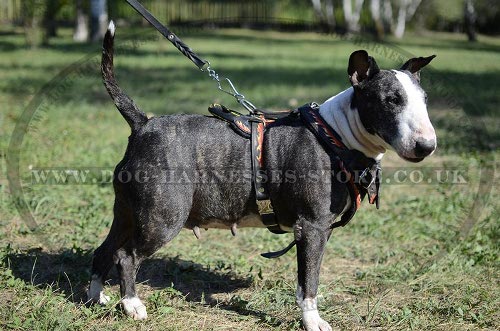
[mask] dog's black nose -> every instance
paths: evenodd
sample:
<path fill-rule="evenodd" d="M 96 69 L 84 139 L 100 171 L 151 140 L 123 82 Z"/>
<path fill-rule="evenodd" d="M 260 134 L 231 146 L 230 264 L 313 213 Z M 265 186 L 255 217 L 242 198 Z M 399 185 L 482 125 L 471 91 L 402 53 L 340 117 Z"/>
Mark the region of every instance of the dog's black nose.
<path fill-rule="evenodd" d="M 416 157 L 421 158 L 425 157 L 429 155 L 435 150 L 436 146 L 436 140 L 434 139 L 421 139 L 416 141 L 416 143 L 414 151 Z"/>

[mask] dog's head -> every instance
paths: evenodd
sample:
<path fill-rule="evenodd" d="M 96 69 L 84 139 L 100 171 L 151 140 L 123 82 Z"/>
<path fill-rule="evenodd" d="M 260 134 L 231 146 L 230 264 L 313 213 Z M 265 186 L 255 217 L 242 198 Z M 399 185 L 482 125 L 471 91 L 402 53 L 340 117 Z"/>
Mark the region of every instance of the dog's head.
<path fill-rule="evenodd" d="M 426 103 L 427 99 L 426 94 L 420 86 L 420 69 L 429 63 L 436 56 L 413 58 L 409 60 L 398 70 L 383 70 L 379 69 L 374 59 L 364 50 L 360 50 L 351 54 L 349 61 L 348 72 L 349 78 L 354 89 L 353 107 L 357 108 L 362 123 L 369 133 L 378 135 L 404 159 L 413 162 L 419 162 L 433 153 L 436 148 L 436 134 L 428 116 Z"/>

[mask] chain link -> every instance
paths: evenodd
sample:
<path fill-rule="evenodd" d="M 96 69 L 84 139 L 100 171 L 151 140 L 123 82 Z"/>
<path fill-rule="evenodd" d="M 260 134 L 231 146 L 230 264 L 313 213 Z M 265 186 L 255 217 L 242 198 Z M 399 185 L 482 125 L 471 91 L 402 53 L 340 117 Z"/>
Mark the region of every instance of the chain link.
<path fill-rule="evenodd" d="M 246 99 L 244 95 L 238 92 L 238 91 L 230 79 L 225 77 L 221 77 L 217 74 L 215 70 L 210 67 L 210 63 L 207 60 L 206 67 L 201 69 L 203 71 L 207 71 L 209 77 L 210 77 L 217 82 L 218 88 L 219 90 L 232 96 L 245 108 L 252 114 L 256 114 L 256 108 L 250 101 Z M 229 86 L 230 90 L 224 89 L 223 85 L 224 80 Z"/>

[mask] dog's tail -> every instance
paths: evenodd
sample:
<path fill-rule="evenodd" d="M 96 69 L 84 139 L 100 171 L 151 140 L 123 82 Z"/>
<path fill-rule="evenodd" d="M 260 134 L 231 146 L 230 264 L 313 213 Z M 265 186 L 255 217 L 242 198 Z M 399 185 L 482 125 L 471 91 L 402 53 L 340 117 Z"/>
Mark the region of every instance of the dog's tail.
<path fill-rule="evenodd" d="M 108 28 L 103 41 L 103 47 L 101 65 L 101 71 L 104 84 L 109 94 L 113 100 L 117 108 L 130 126 L 133 132 L 141 128 L 148 121 L 146 114 L 141 111 L 135 104 L 131 98 L 127 96 L 124 92 L 118 85 L 114 76 L 113 67 L 113 48 L 115 29 L 114 21 L 110 21 Z"/>

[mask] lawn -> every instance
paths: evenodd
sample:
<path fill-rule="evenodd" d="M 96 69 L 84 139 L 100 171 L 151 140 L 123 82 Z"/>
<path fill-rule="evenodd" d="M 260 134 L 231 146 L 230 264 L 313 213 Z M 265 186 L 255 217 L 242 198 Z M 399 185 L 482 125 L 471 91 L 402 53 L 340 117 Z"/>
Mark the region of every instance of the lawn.
<path fill-rule="evenodd" d="M 17 31 L 4 28 L 0 36 L 0 297 L 0 329 L 41 330 L 301 330 L 300 313 L 295 303 L 295 249 L 278 260 L 266 260 L 258 254 L 286 246 L 292 235 L 274 235 L 263 229 L 243 229 L 233 238 L 229 231 L 208 230 L 199 241 L 187 229 L 142 265 L 138 275 L 139 293 L 147 305 L 150 320 L 140 323 L 127 318 L 117 305 L 120 299 L 115 271 L 111 273 L 107 291 L 113 303 L 105 307 L 83 305 L 89 278 L 92 252 L 105 238 L 112 219 L 113 190 L 110 183 L 99 175 L 112 169 L 124 154 L 129 128 L 108 97 L 101 82 L 99 70 L 100 45 L 74 45 L 67 29 L 47 47 L 32 50 L 23 48 L 23 36 Z M 346 68 L 350 52 L 365 47 L 382 68 L 397 68 L 411 54 L 418 56 L 438 55 L 422 73 L 422 83 L 429 95 L 429 114 L 438 132 L 438 151 L 420 165 L 407 165 L 390 152 L 384 159 L 385 178 L 390 179 L 395 169 L 430 171 L 448 169 L 459 173 L 459 182 L 383 184 L 380 211 L 365 202 L 352 223 L 333 232 L 322 267 L 319 292 L 321 316 L 337 329 L 450 330 L 499 329 L 499 212 L 496 164 L 499 155 L 500 39 L 482 37 L 477 44 L 467 44 L 462 36 L 443 34 L 412 35 L 399 42 L 378 43 L 368 40 L 316 34 L 239 30 L 199 30 L 183 28 L 177 33 L 204 57 L 210 60 L 214 69 L 232 79 L 241 91 L 256 105 L 272 109 L 292 108 L 310 101 L 321 101 L 348 87 Z M 151 30 L 117 29 L 115 62 L 118 81 L 142 109 L 150 115 L 177 113 L 204 113 L 212 101 L 238 108 L 230 97 L 217 91 L 212 81 Z M 89 169 L 94 182 L 79 186 L 71 178 L 61 185 L 37 183 L 33 170 L 46 169 Z M 33 227 L 16 211 L 16 198 L 10 192 L 7 172 L 19 176 L 23 197 L 37 225 Z M 18 155 L 20 165 L 7 167 L 7 158 Z"/>

